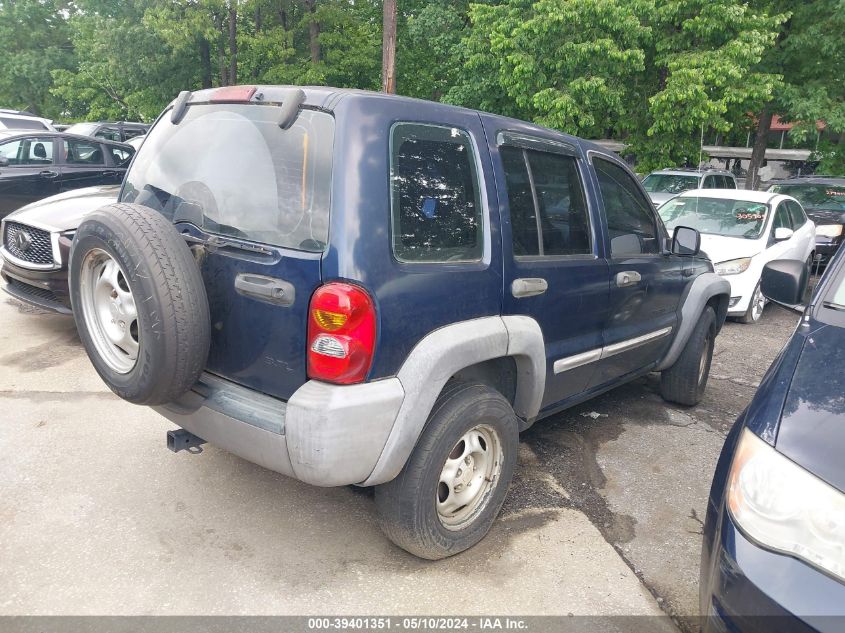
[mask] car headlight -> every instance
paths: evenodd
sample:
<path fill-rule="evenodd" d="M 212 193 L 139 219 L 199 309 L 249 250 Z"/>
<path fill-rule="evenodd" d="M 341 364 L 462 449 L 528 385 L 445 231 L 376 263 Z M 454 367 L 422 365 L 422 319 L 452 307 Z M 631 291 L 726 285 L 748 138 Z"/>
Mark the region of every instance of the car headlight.
<path fill-rule="evenodd" d="M 845 495 L 788 459 L 747 429 L 744 429 L 731 468 L 728 481 L 727 505 L 730 513 L 737 525 L 750 537 L 765 547 L 795 556 L 845 581 Z"/>
<path fill-rule="evenodd" d="M 843 225 L 839 224 L 834 224 L 830 225 L 816 225 L 816 235 L 830 238 L 834 238 L 840 236 L 843 231 Z"/>
<path fill-rule="evenodd" d="M 718 263 L 714 265 L 715 272 L 720 275 L 732 275 L 739 274 L 747 270 L 751 263 L 751 257 L 741 258 Z"/>

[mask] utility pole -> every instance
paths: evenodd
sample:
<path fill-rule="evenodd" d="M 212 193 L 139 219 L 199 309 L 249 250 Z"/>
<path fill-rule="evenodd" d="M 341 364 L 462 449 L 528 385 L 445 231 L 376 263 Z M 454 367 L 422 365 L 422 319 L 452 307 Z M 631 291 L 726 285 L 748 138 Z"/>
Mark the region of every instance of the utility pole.
<path fill-rule="evenodd" d="M 396 37 L 397 15 L 397 0 L 384 0 L 383 7 L 383 47 L 382 70 L 382 91 L 391 94 L 395 94 L 396 90 Z"/>

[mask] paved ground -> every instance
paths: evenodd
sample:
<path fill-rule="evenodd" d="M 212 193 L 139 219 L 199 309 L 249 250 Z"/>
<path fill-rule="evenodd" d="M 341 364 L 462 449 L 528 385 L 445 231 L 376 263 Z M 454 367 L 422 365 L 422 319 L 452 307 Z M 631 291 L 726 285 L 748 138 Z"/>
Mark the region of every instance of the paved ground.
<path fill-rule="evenodd" d="M 718 343 L 706 400 L 694 410 L 666 406 L 657 394 L 657 377 L 648 377 L 535 426 L 522 438 L 519 472 L 501 517 L 486 540 L 468 553 L 437 563 L 422 562 L 389 545 L 376 528 L 370 494 L 353 488 L 316 489 L 279 476 L 209 446 L 200 456 L 168 453 L 163 443 L 170 424 L 149 410 L 120 401 L 104 388 L 81 349 L 71 319 L 32 312 L 6 297 L 0 301 L 0 587 L 0 614 L 193 614 L 423 613 L 428 614 L 627 614 L 696 614 L 699 534 L 710 477 L 726 431 L 753 394 L 755 386 L 798 320 L 795 314 L 771 306 L 758 326 L 728 324 Z M 671 628 L 662 620 L 654 629 Z"/>

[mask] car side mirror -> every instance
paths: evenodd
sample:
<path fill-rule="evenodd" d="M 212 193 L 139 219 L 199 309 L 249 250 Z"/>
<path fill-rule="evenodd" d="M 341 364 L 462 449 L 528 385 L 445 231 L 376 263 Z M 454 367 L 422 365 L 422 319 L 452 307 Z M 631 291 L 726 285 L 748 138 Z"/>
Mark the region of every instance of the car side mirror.
<path fill-rule="evenodd" d="M 674 228 L 671 250 L 672 254 L 693 256 L 699 254 L 701 239 L 699 231 L 690 227 L 678 226 Z"/>
<path fill-rule="evenodd" d="M 764 266 L 761 278 L 761 291 L 765 297 L 777 303 L 793 306 L 801 303 L 809 281 L 809 270 L 804 262 L 796 260 L 773 260 Z"/>
<path fill-rule="evenodd" d="M 3 156 L 0 156 L 0 167 L 8 167 L 10 163 L 8 158 Z"/>
<path fill-rule="evenodd" d="M 775 241 L 782 241 L 790 239 L 794 235 L 794 231 L 792 229 L 784 227 L 777 227 L 774 232 L 774 237 Z"/>

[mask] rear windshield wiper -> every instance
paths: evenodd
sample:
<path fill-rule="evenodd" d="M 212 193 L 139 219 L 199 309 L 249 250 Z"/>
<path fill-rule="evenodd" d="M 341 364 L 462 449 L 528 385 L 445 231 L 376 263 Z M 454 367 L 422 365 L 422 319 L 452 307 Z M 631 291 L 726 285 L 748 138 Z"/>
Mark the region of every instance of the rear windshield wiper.
<path fill-rule="evenodd" d="M 273 255 L 272 251 L 260 245 L 241 242 L 227 239 L 223 237 L 215 235 L 210 235 L 207 240 L 183 231 L 182 236 L 188 242 L 205 246 L 211 251 L 219 249 L 234 249 L 266 255 Z"/>

